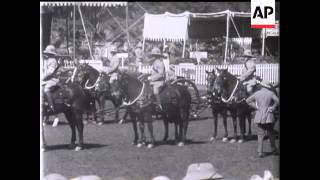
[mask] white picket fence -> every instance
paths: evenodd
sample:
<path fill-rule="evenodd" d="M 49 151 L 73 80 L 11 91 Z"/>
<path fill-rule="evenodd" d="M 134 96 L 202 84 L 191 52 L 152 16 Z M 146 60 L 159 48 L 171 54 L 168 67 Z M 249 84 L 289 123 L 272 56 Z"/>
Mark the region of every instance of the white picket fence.
<path fill-rule="evenodd" d="M 193 80 L 194 80 L 195 84 L 200 85 L 206 85 L 207 83 L 207 79 L 206 81 L 207 76 L 206 71 L 210 71 L 210 72 L 215 68 L 213 67 L 220 68 L 224 68 L 222 69 L 228 68 L 229 72 L 235 75 L 240 75 L 244 66 L 244 65 L 239 64 L 236 65 L 196 65 L 192 66 L 174 65 L 173 69 L 174 69 L 176 77 L 177 76 L 181 76 L 189 78 Z M 263 79 L 267 80 L 272 83 L 275 83 L 279 81 L 279 64 L 257 64 L 256 67 L 257 70 L 255 74 Z M 142 65 L 139 69 L 140 72 L 145 73 L 151 73 L 152 69 L 152 67 L 150 66 L 146 66 Z"/>
<path fill-rule="evenodd" d="M 214 67 L 219 68 L 224 68 L 222 69 L 228 68 L 229 72 L 235 75 L 240 75 L 244 66 L 243 64 L 231 65 L 200 65 L 181 64 L 177 65 L 170 65 L 170 68 L 174 70 L 175 76 L 182 76 L 194 80 L 196 85 L 206 85 L 207 83 L 206 79 L 207 77 L 206 71 L 213 71 Z M 255 74 L 263 79 L 267 80 L 272 83 L 275 83 L 279 81 L 279 64 L 257 64 L 256 67 L 257 70 Z M 80 60 L 80 63 L 87 63 L 91 65 L 101 71 L 102 66 L 102 62 L 98 60 Z M 139 66 L 139 72 L 144 73 L 150 74 L 152 70 L 152 66 L 144 65 Z M 66 68 L 74 68 L 74 62 L 66 60 L 64 63 Z"/>

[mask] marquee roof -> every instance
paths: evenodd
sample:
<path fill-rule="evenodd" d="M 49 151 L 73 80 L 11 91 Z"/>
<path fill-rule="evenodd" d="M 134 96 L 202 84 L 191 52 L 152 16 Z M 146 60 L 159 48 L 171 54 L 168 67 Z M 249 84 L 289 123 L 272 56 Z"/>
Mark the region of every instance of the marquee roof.
<path fill-rule="evenodd" d="M 40 2 L 40 5 L 43 6 L 72 6 L 76 3 L 76 5 L 92 7 L 102 6 L 107 7 L 122 6 L 126 6 L 128 2 Z"/>
<path fill-rule="evenodd" d="M 250 13 L 240 12 L 234 12 L 227 10 L 222 12 L 212 13 L 192 13 L 187 11 L 183 13 L 179 14 L 174 14 L 167 12 L 163 14 L 150 14 L 146 13 L 145 16 L 143 36 L 146 40 L 160 41 L 164 40 L 175 41 L 181 41 L 187 39 L 203 39 L 201 38 L 209 39 L 213 37 L 217 37 L 226 36 L 226 23 L 228 12 L 231 15 L 229 27 L 229 38 L 238 37 L 238 32 L 241 37 L 259 37 L 261 30 L 259 29 L 251 29 L 250 26 L 251 21 L 251 17 Z M 234 27 L 233 22 L 237 28 L 237 31 Z"/>

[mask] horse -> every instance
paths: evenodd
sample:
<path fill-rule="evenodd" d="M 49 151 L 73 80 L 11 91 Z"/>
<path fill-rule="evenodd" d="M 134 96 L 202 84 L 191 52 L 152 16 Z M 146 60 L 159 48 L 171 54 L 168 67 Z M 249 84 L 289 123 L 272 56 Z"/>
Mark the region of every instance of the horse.
<path fill-rule="evenodd" d="M 52 92 L 53 102 L 54 100 L 55 112 L 50 108 L 45 96 L 43 97 L 42 112 L 42 122 L 45 116 L 56 115 L 61 113 L 65 113 L 64 114 L 68 122 L 71 129 L 71 142 L 69 146 L 71 148 L 75 148 L 76 151 L 83 149 L 83 127 L 84 129 L 82 118 L 83 113 L 87 112 L 90 107 L 90 103 L 83 90 L 79 84 L 73 83 L 69 83 L 67 84 L 53 87 Z M 42 137 L 43 143 L 45 149 L 47 147 L 44 135 L 44 128 L 43 126 Z M 76 138 L 76 128 L 78 132 L 78 145 L 75 144 Z"/>
<path fill-rule="evenodd" d="M 117 97 L 117 94 L 111 92 L 111 87 L 109 82 L 109 78 L 105 73 L 101 73 L 97 70 L 91 66 L 87 64 L 82 64 L 77 67 L 77 69 L 75 75 L 83 88 L 85 89 L 86 93 L 90 96 L 97 102 L 98 106 L 98 111 L 100 115 L 100 119 L 98 123 L 101 126 L 104 121 L 104 117 L 105 101 L 107 100 L 111 100 L 111 101 L 116 108 L 120 105 L 121 101 L 119 97 Z M 119 112 L 120 111 L 116 110 L 115 115 L 115 120 L 119 122 Z M 97 119 L 94 112 L 94 116 L 93 118 L 97 123 Z M 121 118 L 120 122 L 123 121 Z"/>
<path fill-rule="evenodd" d="M 133 144 L 140 147 L 146 144 L 146 137 L 144 131 L 144 124 L 146 121 L 150 136 L 150 143 L 148 144 L 148 148 L 154 147 L 154 143 L 155 141 L 153 133 L 152 114 L 157 114 L 156 109 L 153 103 L 152 91 L 149 82 L 145 80 L 147 75 L 140 75 L 135 73 L 131 74 L 126 72 L 119 72 L 117 80 L 111 85 L 117 88 L 114 88 L 114 92 L 119 91 L 124 102 L 122 106 L 126 106 L 130 115 L 133 124 L 134 136 Z M 163 119 L 165 130 L 163 141 L 168 140 L 168 128 L 169 122 L 173 122 L 175 125 L 175 139 L 178 146 L 183 146 L 186 140 L 186 134 L 188 125 L 191 102 L 191 95 L 185 86 L 177 84 L 177 80 L 176 82 L 167 83 L 160 91 L 160 95 L 162 108 L 161 114 Z M 137 125 L 138 123 L 141 136 L 139 137 L 137 129 Z"/>
<path fill-rule="evenodd" d="M 220 114 L 221 115 L 223 119 L 224 133 L 222 140 L 224 142 L 228 141 L 228 137 L 227 120 L 228 110 L 227 105 L 223 103 L 219 97 L 214 93 L 213 89 L 213 85 L 216 78 L 216 75 L 214 69 L 212 72 L 206 71 L 207 77 L 207 98 L 209 101 L 211 109 L 213 116 L 213 122 L 214 128 L 212 136 L 210 138 L 211 143 L 217 139 L 218 114 L 219 115 Z"/>
<path fill-rule="evenodd" d="M 237 116 L 239 120 L 240 133 L 240 137 L 238 143 L 244 142 L 245 138 L 246 127 L 245 123 L 245 119 L 248 119 L 249 124 L 249 128 L 248 137 L 251 137 L 252 132 L 251 131 L 251 118 L 252 120 L 251 114 L 253 110 L 246 102 L 245 100 L 248 96 L 245 86 L 241 83 L 239 81 L 236 76 L 232 75 L 227 69 L 223 69 L 215 68 L 217 75 L 214 81 L 213 86 L 213 91 L 222 101 L 227 107 L 231 114 L 233 121 L 234 134 L 232 140 L 230 141 L 231 143 L 236 142 L 237 138 Z"/>

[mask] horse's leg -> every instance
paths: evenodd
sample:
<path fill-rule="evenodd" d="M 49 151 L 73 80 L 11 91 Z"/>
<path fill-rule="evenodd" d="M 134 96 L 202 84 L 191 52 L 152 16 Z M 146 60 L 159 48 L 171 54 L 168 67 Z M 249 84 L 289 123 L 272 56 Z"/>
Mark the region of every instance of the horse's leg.
<path fill-rule="evenodd" d="M 228 136 L 227 121 L 227 112 L 223 111 L 225 112 L 222 112 L 223 124 L 225 133 L 224 131 L 224 136 L 222 140 L 224 142 L 226 142 L 228 140 Z"/>
<path fill-rule="evenodd" d="M 251 111 L 249 111 L 247 115 L 248 123 L 248 138 L 251 139 L 252 137 L 251 122 L 252 120 L 251 115 Z"/>
<path fill-rule="evenodd" d="M 134 140 L 132 144 L 135 145 L 139 142 L 138 141 L 139 136 L 138 138 L 137 123 L 137 119 L 136 115 L 132 112 L 130 112 L 130 117 L 131 115 L 132 122 L 134 133 Z"/>
<path fill-rule="evenodd" d="M 214 125 L 213 129 L 213 133 L 211 139 L 210 137 L 210 141 L 214 141 L 216 139 L 217 133 L 217 129 L 218 117 L 218 113 L 213 109 L 212 108 L 213 120 L 213 127 Z"/>
<path fill-rule="evenodd" d="M 79 144 L 78 145 L 75 150 L 77 151 L 82 149 L 83 147 L 83 129 L 84 127 L 82 119 L 82 114 L 78 112 L 75 112 L 76 127 L 78 131 Z"/>
<path fill-rule="evenodd" d="M 241 143 L 244 141 L 245 131 L 245 116 L 242 112 L 239 116 L 239 120 L 240 134 L 240 138 L 238 142 Z"/>
<path fill-rule="evenodd" d="M 142 115 L 140 113 L 138 116 L 138 124 L 140 132 L 141 137 L 140 138 L 138 142 L 139 142 L 137 146 L 140 147 L 143 145 L 145 145 L 146 138 L 144 130 L 144 120 Z"/>
<path fill-rule="evenodd" d="M 182 126 L 183 124 L 182 131 L 182 143 L 184 143 L 185 143 L 187 139 L 186 136 L 188 126 L 189 120 L 189 109 L 184 109 L 181 115 L 182 119 L 181 118 L 182 122 Z M 180 144 L 182 145 L 184 144 Z"/>
<path fill-rule="evenodd" d="M 163 112 L 163 116 L 164 128 L 165 132 L 164 133 L 163 141 L 167 141 L 168 137 L 168 133 L 169 123 L 168 115 L 167 117 L 168 114 L 164 114 Z"/>
<path fill-rule="evenodd" d="M 235 111 L 231 111 L 231 113 L 233 124 L 234 134 L 232 139 L 231 139 L 230 143 L 232 143 L 236 142 L 237 136 L 237 115 Z"/>
<path fill-rule="evenodd" d="M 70 110 L 68 110 L 68 111 L 64 113 L 67 120 L 71 129 L 71 142 L 69 146 L 69 148 L 73 148 L 75 147 L 76 135 L 76 118 L 72 111 Z"/>
<path fill-rule="evenodd" d="M 177 122 L 178 120 L 179 119 L 175 118 L 174 127 L 175 125 L 175 140 L 178 144 L 179 140 L 179 136 L 178 129 L 179 123 Z"/>
<path fill-rule="evenodd" d="M 153 148 L 155 143 L 155 140 L 153 132 L 153 128 L 152 117 L 151 112 L 146 112 L 144 116 L 144 119 L 147 123 L 149 133 L 150 137 L 150 144 L 148 144 L 148 148 Z"/>

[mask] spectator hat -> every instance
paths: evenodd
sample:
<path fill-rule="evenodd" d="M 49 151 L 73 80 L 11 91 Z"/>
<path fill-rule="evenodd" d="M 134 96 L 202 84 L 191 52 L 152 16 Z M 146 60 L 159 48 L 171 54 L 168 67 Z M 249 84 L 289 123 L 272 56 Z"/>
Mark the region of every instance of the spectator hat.
<path fill-rule="evenodd" d="M 50 174 L 44 177 L 44 180 L 67 180 L 67 178 L 61 175 L 56 173 L 51 173 L 53 174 Z"/>
<path fill-rule="evenodd" d="M 183 179 L 184 180 L 192 180 L 209 179 L 219 179 L 223 178 L 223 176 L 217 173 L 217 171 L 211 163 L 197 163 L 189 165 L 186 175 Z"/>
<path fill-rule="evenodd" d="M 262 86 L 267 88 L 271 88 L 272 86 L 272 84 L 267 80 L 262 80 L 260 84 Z"/>
<path fill-rule="evenodd" d="M 87 175 L 85 176 L 80 176 L 70 179 L 73 180 L 101 180 L 101 178 L 95 175 Z"/>
<path fill-rule="evenodd" d="M 52 45 L 48 45 L 43 52 L 43 53 L 48 54 L 57 55 L 56 52 L 56 50 L 54 46 Z"/>
<path fill-rule="evenodd" d="M 245 57 L 253 57 L 251 50 L 247 49 L 245 50 L 244 51 L 244 52 L 242 56 Z"/>
<path fill-rule="evenodd" d="M 153 56 L 158 56 L 163 57 L 163 55 L 161 53 L 160 49 L 158 47 L 154 47 L 152 50 L 150 55 Z"/>

